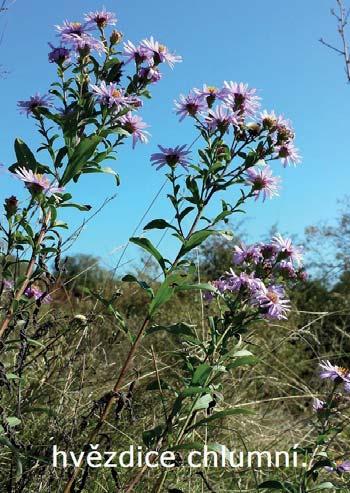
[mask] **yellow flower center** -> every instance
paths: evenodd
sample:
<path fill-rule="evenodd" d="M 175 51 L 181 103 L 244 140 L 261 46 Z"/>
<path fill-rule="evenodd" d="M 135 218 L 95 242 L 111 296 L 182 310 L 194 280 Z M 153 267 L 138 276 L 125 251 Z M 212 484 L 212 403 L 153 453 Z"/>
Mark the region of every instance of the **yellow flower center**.
<path fill-rule="evenodd" d="M 277 294 L 273 292 L 269 292 L 268 291 L 267 296 L 270 300 L 273 303 L 277 303 L 279 298 Z"/>
<path fill-rule="evenodd" d="M 166 51 L 166 46 L 162 44 L 159 44 L 159 52 L 163 52 Z"/>
<path fill-rule="evenodd" d="M 350 377 L 350 370 L 344 367 L 337 367 L 338 373 L 344 378 L 348 377 L 349 375 Z"/>
<path fill-rule="evenodd" d="M 117 98 L 118 97 L 122 96 L 121 95 L 121 91 L 117 89 L 114 89 L 112 93 L 112 96 Z"/>
<path fill-rule="evenodd" d="M 211 94 L 213 95 L 217 93 L 217 88 L 214 86 L 207 86 L 207 91 Z"/>

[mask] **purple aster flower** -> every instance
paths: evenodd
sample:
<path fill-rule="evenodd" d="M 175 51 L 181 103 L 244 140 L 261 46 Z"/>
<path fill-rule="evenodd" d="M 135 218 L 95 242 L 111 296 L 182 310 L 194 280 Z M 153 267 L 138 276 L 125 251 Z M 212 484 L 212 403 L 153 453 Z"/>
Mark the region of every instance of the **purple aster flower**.
<path fill-rule="evenodd" d="M 154 58 L 155 65 L 160 63 L 165 62 L 173 69 L 175 63 L 182 62 L 182 57 L 174 54 L 170 53 L 167 47 L 154 40 L 154 39 L 151 35 L 150 39 L 145 39 L 141 42 L 141 46 L 147 50 Z"/>
<path fill-rule="evenodd" d="M 61 38 L 62 42 L 71 43 L 72 36 L 78 36 L 80 37 L 85 35 L 89 35 L 89 32 L 93 30 L 93 26 L 89 23 L 72 22 L 65 20 L 62 26 L 56 25 L 56 30 L 58 31 L 58 35 Z"/>
<path fill-rule="evenodd" d="M 143 130 L 149 126 L 143 121 L 141 117 L 134 115 L 130 112 L 126 113 L 128 114 L 121 116 L 118 121 L 122 124 L 123 128 L 127 131 L 132 135 L 133 147 L 134 149 L 137 142 L 139 141 L 142 143 L 148 143 L 149 132 Z"/>
<path fill-rule="evenodd" d="M 224 100 L 227 94 L 227 93 L 226 89 L 220 89 L 214 86 L 209 86 L 205 84 L 204 84 L 202 89 L 196 89 L 196 88 L 192 91 L 207 102 L 207 103 L 210 108 L 216 99 Z"/>
<path fill-rule="evenodd" d="M 278 158 L 279 157 L 280 158 L 283 165 L 285 167 L 288 165 L 292 164 L 296 165 L 301 162 L 301 159 L 298 151 L 294 145 L 293 143 L 289 142 L 286 143 L 276 147 L 275 150 Z"/>
<path fill-rule="evenodd" d="M 315 412 L 319 412 L 323 411 L 326 407 L 327 406 L 326 402 L 323 401 L 317 398 L 314 398 L 313 401 L 313 406 L 312 404 L 313 409 Z"/>
<path fill-rule="evenodd" d="M 24 182 L 29 190 L 35 193 L 41 193 L 43 192 L 49 196 L 54 195 L 57 193 L 62 193 L 64 189 L 62 187 L 58 187 L 55 183 L 50 183 L 50 180 L 45 176 L 39 173 L 35 173 L 31 170 L 26 169 L 22 167 L 23 168 L 18 168 L 14 174 L 21 180 Z"/>
<path fill-rule="evenodd" d="M 31 287 L 26 288 L 25 293 L 24 291 L 25 296 L 29 298 L 29 299 L 33 298 L 36 300 L 40 300 L 42 303 L 47 304 L 51 302 L 52 301 L 52 297 L 48 294 L 45 295 L 43 291 L 42 291 L 38 288 L 34 286 L 29 286 Z"/>
<path fill-rule="evenodd" d="M 350 370 L 346 368 L 337 366 L 338 365 L 333 365 L 328 361 L 322 361 L 319 365 L 321 369 L 320 378 L 323 379 L 329 379 L 337 383 L 345 383 L 346 385 L 350 384 Z"/>
<path fill-rule="evenodd" d="M 150 82 L 155 83 L 159 81 L 162 77 L 162 75 L 159 70 L 156 66 L 148 66 L 150 67 L 145 67 L 141 68 L 139 72 L 139 76 L 145 79 L 148 79 Z"/>
<path fill-rule="evenodd" d="M 278 265 L 277 267 L 280 272 L 285 278 L 290 279 L 295 279 L 297 276 L 293 265 L 292 262 L 289 262 L 285 260 L 282 260 Z"/>
<path fill-rule="evenodd" d="M 26 113 L 27 117 L 31 114 L 35 113 L 37 109 L 44 108 L 49 108 L 53 106 L 51 100 L 52 102 L 52 96 L 48 95 L 42 95 L 42 96 L 38 93 L 34 94 L 36 95 L 30 97 L 29 100 L 22 100 L 18 101 L 17 105 L 21 113 Z"/>
<path fill-rule="evenodd" d="M 174 100 L 176 114 L 180 115 L 180 122 L 187 116 L 191 116 L 193 117 L 202 112 L 207 110 L 207 104 L 197 95 L 193 93 L 188 94 L 190 95 L 185 96 L 181 94 L 178 101 Z"/>
<path fill-rule="evenodd" d="M 116 83 L 111 83 L 107 84 L 103 80 L 100 86 L 92 85 L 90 86 L 93 92 L 96 96 L 100 104 L 108 106 L 110 108 L 114 106 L 117 112 L 121 109 L 127 107 L 131 107 L 140 106 L 140 101 L 138 97 L 132 96 L 128 96 L 124 94 L 124 90 L 119 88 Z"/>
<path fill-rule="evenodd" d="M 241 245 L 235 245 L 234 249 L 233 262 L 237 264 L 249 263 L 258 264 L 262 258 L 261 250 L 259 245 L 246 246 L 242 243 Z"/>
<path fill-rule="evenodd" d="M 280 258 L 288 258 L 296 262 L 300 266 L 302 263 L 302 251 L 301 247 L 296 247 L 292 244 L 292 240 L 288 238 L 283 238 L 281 234 L 279 233 L 274 236 L 272 240 L 272 244 L 276 249 L 278 253 Z"/>
<path fill-rule="evenodd" d="M 239 121 L 236 115 L 231 110 L 227 108 L 222 105 L 218 105 L 214 110 L 209 110 L 206 120 L 209 129 L 213 131 L 217 129 L 223 133 L 228 132 L 230 124 L 231 125 L 239 126 Z"/>
<path fill-rule="evenodd" d="M 117 19 L 114 13 L 113 12 L 109 12 L 104 8 L 102 11 L 90 12 L 84 17 L 87 22 L 88 23 L 92 23 L 96 24 L 96 26 L 100 28 L 104 28 L 109 25 L 114 25 L 117 23 Z"/>
<path fill-rule="evenodd" d="M 136 64 L 141 64 L 142 62 L 149 61 L 153 60 L 153 55 L 148 49 L 141 45 L 136 46 L 130 41 L 128 41 L 123 43 L 124 48 L 123 52 L 123 56 L 127 58 L 125 63 L 129 63 L 131 60 L 135 60 Z"/>
<path fill-rule="evenodd" d="M 89 35 L 84 35 L 80 36 L 76 35 L 71 35 L 69 43 L 75 51 L 80 52 L 84 54 L 89 53 L 92 49 L 98 53 L 103 53 L 107 50 L 104 45 L 101 41 L 96 39 Z"/>
<path fill-rule="evenodd" d="M 285 129 L 289 131 L 292 136 L 293 132 L 290 122 L 280 115 L 276 115 L 274 111 L 269 112 L 265 110 L 260 113 L 260 118 L 262 126 L 270 132 L 273 133 L 279 130 Z"/>
<path fill-rule="evenodd" d="M 227 95 L 225 99 L 225 104 L 241 115 L 253 116 L 260 106 L 260 98 L 255 95 L 257 89 L 249 89 L 247 84 L 232 82 L 233 81 L 228 82 L 224 81 L 224 86 Z"/>
<path fill-rule="evenodd" d="M 263 197 L 263 201 L 265 201 L 267 197 L 271 198 L 274 196 L 278 196 L 280 178 L 273 176 L 271 168 L 267 165 L 262 168 L 252 168 L 247 170 L 247 174 L 246 183 L 252 186 L 252 189 L 255 196 L 255 200 L 259 199 L 261 193 Z"/>
<path fill-rule="evenodd" d="M 275 256 L 277 252 L 277 249 L 275 245 L 271 244 L 261 244 L 260 246 L 261 252 L 265 260 L 266 259 L 271 259 L 271 261 L 274 261 L 275 260 Z"/>
<path fill-rule="evenodd" d="M 287 319 L 286 315 L 290 309 L 290 301 L 285 298 L 285 292 L 282 286 L 278 285 L 272 285 L 268 287 L 264 286 L 258 291 L 255 294 L 253 301 L 254 305 L 256 302 L 262 310 L 267 318 L 280 320 L 283 319 Z"/>
<path fill-rule="evenodd" d="M 56 47 L 55 47 L 50 43 L 48 43 L 51 48 L 51 50 L 48 55 L 49 62 L 52 63 L 63 64 L 65 61 L 69 61 L 70 57 L 70 51 L 66 48 L 62 46 Z"/>
<path fill-rule="evenodd" d="M 350 472 L 350 460 L 342 461 L 343 460 L 339 460 L 335 462 L 334 466 L 325 466 L 325 470 L 326 470 L 329 472 L 335 472 L 339 474 L 348 473 Z"/>
<path fill-rule="evenodd" d="M 174 148 L 168 148 L 158 145 L 158 146 L 161 151 L 160 153 L 155 153 L 151 155 L 151 159 L 152 165 L 157 166 L 157 170 L 166 165 L 173 167 L 179 164 L 187 170 L 188 166 L 191 163 L 187 157 L 190 153 L 190 151 L 186 149 L 187 145 L 177 146 Z"/>
<path fill-rule="evenodd" d="M 246 289 L 252 294 L 264 288 L 264 285 L 261 279 L 255 277 L 254 274 L 249 274 L 242 272 L 238 275 L 234 272 L 232 268 L 226 273 L 227 275 L 226 282 L 226 286 L 225 291 L 231 291 L 236 292 L 242 289 Z"/>

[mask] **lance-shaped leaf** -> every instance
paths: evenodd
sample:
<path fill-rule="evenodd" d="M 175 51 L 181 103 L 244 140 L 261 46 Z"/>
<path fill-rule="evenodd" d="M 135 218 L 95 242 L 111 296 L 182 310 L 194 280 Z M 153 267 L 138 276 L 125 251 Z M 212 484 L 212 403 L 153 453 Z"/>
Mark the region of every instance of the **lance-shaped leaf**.
<path fill-rule="evenodd" d="M 42 173 L 46 173 L 51 170 L 49 168 L 37 162 L 34 155 L 30 149 L 25 142 L 18 138 L 16 138 L 14 144 L 14 148 L 16 156 L 17 162 L 8 168 L 11 172 L 15 172 L 19 167 L 36 172 Z"/>
<path fill-rule="evenodd" d="M 155 258 L 162 269 L 162 270 L 165 274 L 166 271 L 165 260 L 160 253 L 155 247 L 152 243 L 151 241 L 146 238 L 138 237 L 132 237 L 134 238 L 130 238 L 130 242 L 135 244 L 139 246 L 145 250 L 149 253 Z"/>
<path fill-rule="evenodd" d="M 184 242 L 180 251 L 180 255 L 182 256 L 186 254 L 203 243 L 208 237 L 214 234 L 217 234 L 217 231 L 213 230 L 204 229 L 196 232 L 191 235 L 189 239 Z"/>
<path fill-rule="evenodd" d="M 72 155 L 69 160 L 60 182 L 60 186 L 64 186 L 72 179 L 76 176 L 80 174 L 83 169 L 87 164 L 89 160 L 92 156 L 101 140 L 101 136 L 93 135 L 82 139 L 75 149 Z"/>

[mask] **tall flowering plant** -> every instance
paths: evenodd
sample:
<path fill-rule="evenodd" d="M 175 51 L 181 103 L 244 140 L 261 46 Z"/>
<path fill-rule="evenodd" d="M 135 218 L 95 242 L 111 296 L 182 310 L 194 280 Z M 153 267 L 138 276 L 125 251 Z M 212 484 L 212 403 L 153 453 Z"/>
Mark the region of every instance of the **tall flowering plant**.
<path fill-rule="evenodd" d="M 172 67 L 181 59 L 151 37 L 135 45 L 129 40 L 122 45 L 122 33 L 114 29 L 107 31 L 117 23 L 116 15 L 105 10 L 86 14 L 83 22 L 66 21 L 61 25 L 56 26 L 57 43 L 51 44 L 48 60 L 57 67 L 57 80 L 51 84 L 48 94 L 36 94 L 28 99 L 19 101 L 18 106 L 21 112 L 34 120 L 42 140 L 36 155 L 22 139 L 15 140 L 16 162 L 8 169 L 11 174 L 23 182 L 29 194 L 28 205 L 21 205 L 15 195 L 7 198 L 4 205 L 5 213 L 1 226 L 3 238 L 2 244 L 0 293 L 5 293 L 7 302 L 0 328 L 0 338 L 4 340 L 16 325 L 16 317 L 25 309 L 28 298 L 35 298 L 37 304 L 49 299 L 47 293 L 52 283 L 52 277 L 47 267 L 49 261 L 53 259 L 59 266 L 61 238 L 58 229 L 68 227 L 57 219 L 60 208 L 75 207 L 82 211 L 90 210 L 90 205 L 74 203 L 68 189 L 84 175 L 94 173 L 111 173 L 119 185 L 119 176 L 113 168 L 103 166 L 104 160 L 113 159 L 119 147 L 130 136 L 134 148 L 137 142 L 147 143 L 149 138 L 148 126 L 139 115 L 145 98 L 150 98 L 150 86 L 161 79 L 160 66 L 165 63 Z M 25 266 L 18 270 L 17 265 Z M 20 257 L 21 265 L 16 261 Z"/>
<path fill-rule="evenodd" d="M 158 170 L 165 169 L 170 188 L 168 197 L 174 212 L 174 220 L 170 222 L 162 218 L 154 219 L 144 227 L 145 236 L 131 238 L 131 242 L 139 246 L 155 259 L 163 278 L 156 289 L 133 275 L 124 276 L 124 282 L 138 284 L 151 298 L 144 321 L 131 346 L 112 391 L 101 400 L 104 404 L 97 423 L 92 428 L 86 440 L 86 447 L 93 443 L 112 409 L 120 404 L 121 390 L 135 355 L 144 337 L 163 330 L 180 337 L 189 349 L 176 355 L 186 369 L 175 393 L 175 401 L 164 409 L 164 423 L 144 432 L 145 445 L 155 450 L 172 447 L 175 451 L 189 445 L 183 442 L 196 428 L 205 425 L 206 418 L 196 423 L 197 415 L 213 407 L 219 373 L 253 361 L 251 353 L 241 348 L 240 335 L 254 323 L 261 320 L 286 318 L 290 306 L 285 289 L 304 277 L 301 264 L 301 251 L 288 240 L 277 234 L 270 243 L 246 247 L 242 245 L 235 248 L 232 270 L 217 280 L 204 284 L 195 282 L 196 267 L 191 258 L 193 251 L 212 235 L 231 237 L 231 232 L 219 227 L 222 223 L 228 223 L 229 217 L 242 211 L 242 206 L 249 200 L 263 200 L 278 194 L 280 178 L 273 176 L 271 164 L 278 160 L 285 166 L 298 163 L 300 159 L 294 144 L 294 131 L 289 121 L 273 112 L 260 111 L 260 100 L 255 90 L 242 83 L 225 82 L 221 88 L 205 85 L 200 89 L 194 89 L 187 95 L 182 95 L 175 102 L 175 110 L 181 121 L 187 117 L 194 123 L 196 149 L 186 144 L 170 147 L 159 145 L 159 151 L 151 155 L 151 162 Z M 178 293 L 200 290 L 208 302 L 216 298 L 221 307 L 219 316 L 208 316 L 208 329 L 202 339 L 198 338 L 197 331 L 186 323 L 177 321 L 169 326 L 157 325 L 156 320 L 158 311 Z M 169 229 L 180 245 L 173 259 L 166 258 L 146 235 L 149 231 Z M 147 470 L 145 466 L 133 476 L 126 488 L 127 493 L 132 491 Z M 217 198 L 221 198 L 221 206 L 214 216 L 207 217 L 208 204 L 218 204 Z M 240 414 L 246 410 L 217 411 L 210 419 L 215 419 L 228 414 Z M 69 479 L 65 491 L 70 491 L 79 474 L 79 465 Z M 154 491 L 162 491 L 166 472 L 157 481 Z M 223 200 L 228 191 L 233 200 Z"/>

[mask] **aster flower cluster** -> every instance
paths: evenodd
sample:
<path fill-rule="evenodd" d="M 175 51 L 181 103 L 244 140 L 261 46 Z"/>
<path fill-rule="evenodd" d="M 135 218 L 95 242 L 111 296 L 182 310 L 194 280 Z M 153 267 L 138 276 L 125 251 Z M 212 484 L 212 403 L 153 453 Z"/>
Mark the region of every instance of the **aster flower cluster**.
<path fill-rule="evenodd" d="M 272 112 L 263 111 L 259 113 L 260 105 L 260 97 L 256 96 L 257 91 L 245 84 L 226 80 L 221 88 L 205 85 L 200 89 L 195 88 L 187 95 L 180 95 L 179 99 L 175 101 L 175 110 L 181 121 L 187 117 L 192 117 L 202 126 L 214 133 L 218 133 L 222 135 L 231 131 L 242 141 L 246 135 L 252 134 L 266 138 L 267 146 L 262 159 L 281 159 L 283 166 L 300 163 L 300 156 L 294 145 L 295 134 L 290 122 Z"/>
<path fill-rule="evenodd" d="M 114 13 L 108 11 L 104 8 L 100 11 L 86 13 L 83 21 L 74 22 L 66 20 L 60 25 L 56 25 L 57 36 L 60 42 L 56 45 L 49 43 L 50 49 L 48 56 L 49 62 L 57 64 L 58 68 L 58 75 L 62 78 L 67 68 L 73 68 L 75 74 L 81 74 L 82 78 L 74 76 L 78 83 L 78 92 L 83 93 L 85 99 L 91 98 L 101 105 L 101 113 L 110 115 L 109 124 L 114 127 L 120 127 L 125 132 L 123 136 L 131 135 L 133 148 L 138 142 L 147 143 L 150 134 L 145 130 L 148 126 L 141 118 L 131 113 L 142 107 L 142 96 L 149 97 L 147 86 L 160 80 L 162 76 L 159 70 L 160 64 L 165 63 L 173 68 L 174 64 L 182 61 L 181 57 L 171 52 L 165 45 L 160 43 L 152 37 L 143 40 L 137 45 L 130 41 L 124 43 L 123 51 L 116 51 L 115 45 L 122 41 L 122 33 L 114 29 L 108 40 L 104 29 L 117 25 L 117 19 Z M 46 111 L 51 111 L 54 106 L 52 96 L 38 93 L 26 100 L 18 101 L 19 110 L 29 116 L 33 116 L 38 119 Z M 67 82 L 62 88 L 64 105 L 56 116 L 61 118 L 74 113 L 74 103 L 67 100 L 73 98 L 73 89 L 68 88 Z M 121 87 L 120 82 L 123 67 L 133 60 L 136 65 L 136 73 L 128 77 L 129 81 L 127 87 Z M 93 52 L 107 56 L 105 62 L 100 64 L 92 56 Z M 96 80 L 92 83 L 90 76 L 91 72 L 95 74 Z M 49 92 L 57 96 L 57 88 Z M 95 114 L 88 114 L 84 118 L 92 118 Z M 120 54 L 122 59 L 115 58 Z M 90 105 L 83 104 L 85 109 Z"/>
<path fill-rule="evenodd" d="M 284 284 L 292 283 L 305 278 L 305 273 L 302 267 L 302 258 L 301 249 L 293 245 L 290 239 L 285 239 L 279 234 L 274 237 L 270 243 L 264 244 L 260 243 L 248 246 L 242 244 L 234 246 L 233 261 L 234 266 L 219 279 L 211 282 L 219 293 L 229 300 L 233 297 L 251 306 L 253 310 L 257 310 L 260 317 L 277 320 L 286 319 L 290 308 L 290 302 L 286 295 Z M 205 299 L 210 302 L 214 297 L 213 293 L 205 293 Z"/>

